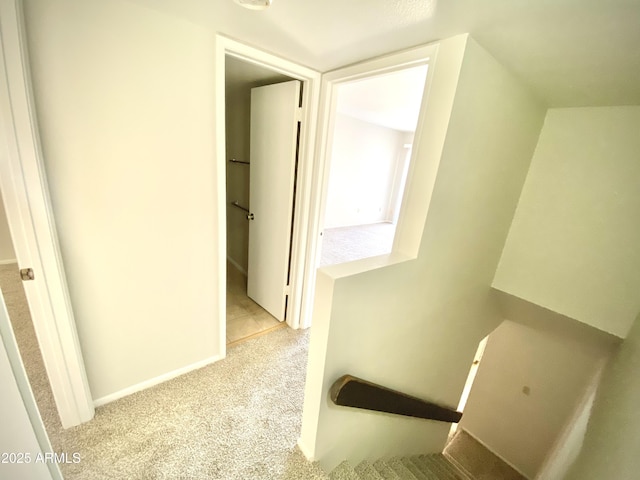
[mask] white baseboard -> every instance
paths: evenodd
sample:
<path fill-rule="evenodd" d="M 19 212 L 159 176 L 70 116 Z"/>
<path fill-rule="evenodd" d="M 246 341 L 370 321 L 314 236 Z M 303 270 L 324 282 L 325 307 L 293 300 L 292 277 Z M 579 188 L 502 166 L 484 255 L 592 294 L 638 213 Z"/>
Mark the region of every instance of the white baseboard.
<path fill-rule="evenodd" d="M 301 437 L 297 439 L 297 445 L 305 457 L 308 461 L 313 462 L 315 461 L 314 455 L 311 454 L 311 450 L 305 445 Z"/>
<path fill-rule="evenodd" d="M 17 264 L 17 259 L 7 259 L 5 260 L 0 260 L 0 265 Z"/>
<path fill-rule="evenodd" d="M 231 257 L 227 256 L 227 261 L 230 263 L 239 271 L 245 276 L 249 275 L 248 274 L 246 270 L 238 263 L 233 259 Z"/>
<path fill-rule="evenodd" d="M 113 393 L 94 400 L 94 406 L 98 407 L 135 393 L 175 378 L 179 376 L 204 367 L 223 359 L 225 355 L 216 355 L 203 360 L 156 377 L 134 385 Z"/>

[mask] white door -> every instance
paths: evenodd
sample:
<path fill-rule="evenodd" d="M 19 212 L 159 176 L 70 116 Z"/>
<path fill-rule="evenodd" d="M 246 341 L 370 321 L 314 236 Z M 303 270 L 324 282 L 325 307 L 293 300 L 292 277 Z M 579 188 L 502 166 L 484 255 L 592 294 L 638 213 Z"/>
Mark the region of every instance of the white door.
<path fill-rule="evenodd" d="M 292 81 L 252 89 L 251 97 L 250 162 L 250 206 L 248 276 L 247 295 L 281 322 L 285 319 L 286 299 L 289 271 L 295 183 L 300 93 L 301 85 L 299 81 Z"/>

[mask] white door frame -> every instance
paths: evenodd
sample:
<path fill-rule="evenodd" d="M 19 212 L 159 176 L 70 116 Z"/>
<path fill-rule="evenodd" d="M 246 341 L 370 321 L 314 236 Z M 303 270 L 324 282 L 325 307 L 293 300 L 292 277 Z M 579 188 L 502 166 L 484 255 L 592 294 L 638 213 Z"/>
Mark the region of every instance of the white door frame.
<path fill-rule="evenodd" d="M 22 2 L 18 0 L 0 0 L 0 184 L 17 260 L 21 268 L 32 268 L 36 279 L 23 283 L 43 359 L 62 425 L 66 428 L 91 420 L 94 414 L 94 407 L 87 379 L 62 263 L 47 184 L 35 114 L 23 24 Z"/>
<path fill-rule="evenodd" d="M 309 211 L 307 254 L 304 283 L 305 291 L 301 317 L 304 321 L 302 327 L 310 327 L 315 288 L 316 270 L 320 260 L 320 248 L 329 179 L 330 159 L 337 102 L 336 87 L 343 83 L 425 64 L 429 64 L 418 122 L 416 128 L 408 174 L 400 210 L 392 252 L 387 261 L 391 263 L 416 258 L 422 235 L 422 229 L 428 208 L 428 202 L 423 198 L 409 199 L 412 182 L 419 189 L 426 191 L 424 179 L 425 174 L 420 172 L 414 182 L 415 161 L 425 118 L 433 76 L 433 72 L 439 44 L 435 43 L 398 52 L 368 60 L 323 74 L 322 79 L 320 112 L 315 169 L 313 176 L 311 207 Z M 376 262 L 376 268 L 382 266 L 382 262 Z"/>
<path fill-rule="evenodd" d="M 250 63 L 261 66 L 303 82 L 303 106 L 295 205 L 294 229 L 292 247 L 291 280 L 287 310 L 287 324 L 293 328 L 303 328 L 310 324 L 310 319 L 302 319 L 303 296 L 304 280 L 309 273 L 305 271 L 307 250 L 307 234 L 309 227 L 309 213 L 311 206 L 311 195 L 313 184 L 315 142 L 320 90 L 320 73 L 304 66 L 218 34 L 216 38 L 216 135 L 217 143 L 216 154 L 217 228 L 219 241 L 217 254 L 218 264 L 218 286 L 220 338 L 220 350 L 224 355 L 226 351 L 226 176 L 225 105 L 225 56 L 229 55 Z"/>

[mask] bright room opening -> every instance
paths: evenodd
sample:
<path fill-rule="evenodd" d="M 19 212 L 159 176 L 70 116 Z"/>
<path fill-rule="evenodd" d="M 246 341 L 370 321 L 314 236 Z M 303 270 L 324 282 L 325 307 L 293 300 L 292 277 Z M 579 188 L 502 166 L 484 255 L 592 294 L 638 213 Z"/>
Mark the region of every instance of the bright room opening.
<path fill-rule="evenodd" d="M 425 87 L 428 65 L 420 65 L 336 85 L 336 100 L 330 156 L 330 169 L 324 215 L 320 267 L 391 253 L 410 163 L 413 142 Z"/>

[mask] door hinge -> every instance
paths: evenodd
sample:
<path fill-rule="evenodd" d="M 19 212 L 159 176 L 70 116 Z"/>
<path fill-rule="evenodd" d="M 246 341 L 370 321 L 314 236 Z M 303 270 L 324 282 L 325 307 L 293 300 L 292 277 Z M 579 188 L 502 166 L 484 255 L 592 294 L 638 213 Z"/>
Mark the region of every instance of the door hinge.
<path fill-rule="evenodd" d="M 22 280 L 25 281 L 34 280 L 35 276 L 32 268 L 27 268 L 23 269 L 20 269 L 20 275 Z"/>
<path fill-rule="evenodd" d="M 300 122 L 302 121 L 303 113 L 303 109 L 302 107 L 298 107 L 296 111 L 296 120 Z"/>

